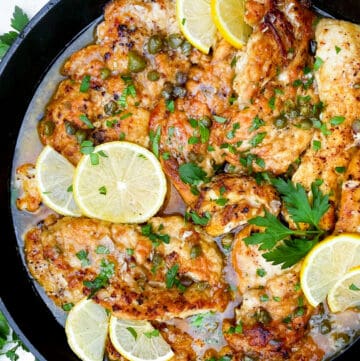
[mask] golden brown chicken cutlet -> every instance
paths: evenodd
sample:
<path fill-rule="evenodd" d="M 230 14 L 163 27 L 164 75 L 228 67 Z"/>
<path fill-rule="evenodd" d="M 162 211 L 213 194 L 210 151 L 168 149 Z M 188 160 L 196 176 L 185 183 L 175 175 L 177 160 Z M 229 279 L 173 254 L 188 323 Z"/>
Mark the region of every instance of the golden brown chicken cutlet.
<path fill-rule="evenodd" d="M 27 261 L 32 275 L 44 288 L 49 296 L 60 306 L 67 303 L 75 303 L 85 296 L 89 296 L 119 317 L 134 319 L 161 320 L 176 317 L 186 317 L 195 313 L 213 310 L 222 311 L 230 300 L 222 276 L 223 260 L 215 243 L 204 234 L 200 233 L 190 224 L 185 224 L 182 218 L 174 216 L 165 218 L 153 218 L 145 226 L 118 225 L 85 218 L 63 218 L 52 224 L 31 230 L 26 236 L 26 247 Z"/>

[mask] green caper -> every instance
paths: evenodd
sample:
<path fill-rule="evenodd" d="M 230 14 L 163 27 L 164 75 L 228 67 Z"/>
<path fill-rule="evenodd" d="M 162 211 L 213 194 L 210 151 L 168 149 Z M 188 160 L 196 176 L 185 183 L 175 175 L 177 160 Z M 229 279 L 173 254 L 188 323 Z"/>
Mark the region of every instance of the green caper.
<path fill-rule="evenodd" d="M 204 281 L 199 281 L 201 282 L 197 282 L 196 285 L 196 289 L 199 291 L 203 291 L 208 288 L 209 288 L 209 283 Z"/>
<path fill-rule="evenodd" d="M 100 71 L 100 76 L 102 80 L 106 80 L 111 74 L 111 73 L 110 69 L 106 68 L 102 68 Z"/>
<path fill-rule="evenodd" d="M 313 124 L 311 120 L 307 119 L 304 119 L 299 123 L 299 127 L 304 130 L 308 130 L 312 128 Z"/>
<path fill-rule="evenodd" d="M 230 249 L 233 241 L 233 236 L 232 234 L 228 234 L 226 235 L 221 239 L 221 243 L 224 248 L 228 250 Z"/>
<path fill-rule="evenodd" d="M 158 253 L 154 253 L 152 260 L 152 262 L 155 267 L 159 267 L 163 263 L 163 259 L 161 255 Z"/>
<path fill-rule="evenodd" d="M 167 41 L 170 48 L 175 49 L 179 48 L 183 43 L 184 40 L 180 34 L 172 34 L 168 37 Z"/>
<path fill-rule="evenodd" d="M 184 85 L 186 83 L 187 79 L 187 74 L 181 71 L 178 71 L 175 76 L 175 79 L 176 85 Z"/>
<path fill-rule="evenodd" d="M 81 144 L 85 139 L 86 141 L 87 136 L 87 132 L 84 129 L 80 129 L 76 131 L 75 136 L 77 140 L 78 144 Z"/>
<path fill-rule="evenodd" d="M 167 100 L 171 98 L 172 97 L 172 93 L 174 88 L 172 84 L 173 83 L 167 82 L 166 81 L 161 92 L 162 97 Z"/>
<path fill-rule="evenodd" d="M 284 104 L 284 112 L 287 113 L 294 109 L 295 105 L 293 101 L 289 99 L 290 100 L 286 100 Z"/>
<path fill-rule="evenodd" d="M 192 45 L 187 41 L 185 40 L 181 45 L 181 50 L 183 54 L 187 56 L 190 55 L 192 49 Z"/>
<path fill-rule="evenodd" d="M 176 86 L 175 86 L 173 90 L 173 96 L 176 98 L 184 98 L 186 94 L 186 89 L 184 87 Z"/>
<path fill-rule="evenodd" d="M 353 121 L 352 126 L 352 130 L 356 133 L 360 133 L 360 119 L 357 119 Z"/>
<path fill-rule="evenodd" d="M 261 307 L 256 311 L 256 312 L 254 316 L 257 322 L 259 322 L 263 324 L 267 324 L 271 322 L 272 320 L 272 319 L 268 311 L 265 309 Z"/>
<path fill-rule="evenodd" d="M 163 47 L 163 39 L 158 35 L 154 35 L 150 37 L 148 43 L 148 52 L 151 54 L 155 54 L 161 51 Z"/>
<path fill-rule="evenodd" d="M 312 109 L 310 108 L 308 104 L 304 104 L 299 107 L 299 111 L 300 115 L 305 116 L 307 116 L 311 114 L 312 113 Z"/>
<path fill-rule="evenodd" d="M 325 319 L 321 321 L 320 326 L 320 333 L 324 335 L 330 333 L 332 329 L 331 324 L 331 322 L 327 319 Z"/>
<path fill-rule="evenodd" d="M 198 257 L 202 254 L 202 249 L 200 245 L 193 245 L 190 251 L 190 258 L 193 259 L 197 258 Z"/>
<path fill-rule="evenodd" d="M 201 125 L 207 128 L 210 128 L 212 125 L 212 121 L 208 116 L 204 116 L 199 120 L 201 121 L 199 121 Z"/>
<path fill-rule="evenodd" d="M 42 123 L 42 133 L 46 136 L 51 136 L 54 132 L 55 128 L 55 124 L 54 122 L 49 120 Z"/>
<path fill-rule="evenodd" d="M 286 127 L 287 123 L 287 119 L 285 117 L 281 116 L 277 118 L 273 121 L 274 126 L 279 129 L 284 129 L 282 128 Z"/>
<path fill-rule="evenodd" d="M 153 70 L 149 72 L 148 71 L 147 78 L 150 81 L 156 81 L 160 79 L 160 73 L 155 70 Z"/>
<path fill-rule="evenodd" d="M 67 121 L 65 121 L 65 129 L 67 134 L 70 135 L 74 135 L 76 131 L 76 129 L 72 124 L 71 122 Z"/>
<path fill-rule="evenodd" d="M 188 157 L 189 161 L 192 162 L 196 162 L 201 163 L 204 159 L 205 158 L 201 155 L 195 152 L 189 152 Z"/>
<path fill-rule="evenodd" d="M 146 68 L 147 62 L 146 64 L 146 59 L 136 51 L 135 50 L 131 50 L 128 54 L 128 70 L 131 72 L 137 73 L 142 71 Z"/>
<path fill-rule="evenodd" d="M 335 333 L 333 336 L 333 337 L 335 341 L 335 345 L 339 347 L 342 347 L 349 343 L 350 339 L 350 336 L 348 334 L 344 333 Z"/>
<path fill-rule="evenodd" d="M 111 116 L 115 114 L 116 114 L 117 110 L 118 110 L 118 106 L 116 102 L 112 100 L 105 104 L 104 109 L 105 114 Z"/>

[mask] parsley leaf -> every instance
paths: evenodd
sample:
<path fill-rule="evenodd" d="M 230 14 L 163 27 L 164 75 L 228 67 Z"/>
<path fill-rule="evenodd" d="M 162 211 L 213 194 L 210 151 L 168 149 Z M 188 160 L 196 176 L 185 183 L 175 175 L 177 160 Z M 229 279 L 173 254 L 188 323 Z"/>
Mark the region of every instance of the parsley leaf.
<path fill-rule="evenodd" d="M 161 134 L 161 128 L 159 125 L 155 132 L 152 130 L 150 130 L 149 136 L 151 145 L 152 147 L 152 152 L 157 156 L 155 157 L 159 157 L 159 146 Z"/>
<path fill-rule="evenodd" d="M 282 179 L 274 179 L 272 183 L 283 197 L 285 204 L 290 215 L 295 222 L 299 222 L 308 223 L 318 229 L 318 224 L 322 216 L 326 213 L 329 208 L 329 199 L 328 195 L 323 195 L 320 190 L 318 185 L 314 182 L 311 187 L 313 198 L 313 204 L 310 204 L 304 187 L 300 184 L 293 184 L 290 180 L 286 181 Z"/>
<path fill-rule="evenodd" d="M 19 32 L 21 32 L 25 27 L 29 21 L 29 19 L 27 15 L 20 7 L 16 6 L 15 7 L 15 11 L 14 9 L 13 17 L 11 20 L 11 24 L 12 28 L 13 28 Z"/>
<path fill-rule="evenodd" d="M 185 163 L 179 166 L 179 174 L 180 178 L 184 183 L 192 185 L 197 185 L 201 182 L 206 180 L 207 173 L 200 167 L 198 166 L 194 163 L 190 162 L 191 163 Z"/>
<path fill-rule="evenodd" d="M 288 240 L 285 240 L 284 243 L 278 246 L 269 252 L 262 255 L 268 261 L 275 265 L 282 264 L 282 268 L 286 268 L 290 267 L 298 262 L 314 247 L 318 240 L 312 240 L 312 241 L 301 239 L 292 239 Z"/>
<path fill-rule="evenodd" d="M 262 255 L 267 261 L 276 264 L 281 264 L 283 268 L 291 267 L 303 258 L 319 240 L 319 238 L 326 232 L 319 227 L 319 223 L 322 217 L 329 209 L 329 196 L 323 194 L 320 190 L 320 185 L 318 181 L 311 184 L 312 201 L 310 201 L 305 190 L 302 185 L 292 183 L 290 180 L 286 181 L 281 179 L 272 179 L 272 182 L 280 194 L 290 216 L 295 223 L 306 223 L 310 226 L 306 230 L 297 229 L 293 230 L 284 225 L 279 219 L 269 212 L 265 210 L 265 215 L 256 217 L 249 221 L 250 224 L 265 228 L 264 232 L 254 233 L 244 239 L 246 245 L 260 244 L 260 250 L 269 250 Z"/>
<path fill-rule="evenodd" d="M 174 286 L 177 274 L 179 269 L 179 266 L 180 265 L 176 264 L 173 266 L 167 271 L 166 276 L 166 286 L 167 288 L 171 288 Z"/>

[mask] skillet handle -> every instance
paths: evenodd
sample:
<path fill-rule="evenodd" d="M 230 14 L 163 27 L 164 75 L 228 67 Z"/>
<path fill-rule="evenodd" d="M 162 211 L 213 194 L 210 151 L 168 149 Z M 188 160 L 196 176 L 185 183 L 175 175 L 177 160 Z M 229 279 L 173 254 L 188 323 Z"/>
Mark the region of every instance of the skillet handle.
<path fill-rule="evenodd" d="M 332 17 L 349 21 L 351 22 L 360 24 L 360 0 L 311 0 L 311 4 L 313 9 L 322 15 L 328 17 Z"/>

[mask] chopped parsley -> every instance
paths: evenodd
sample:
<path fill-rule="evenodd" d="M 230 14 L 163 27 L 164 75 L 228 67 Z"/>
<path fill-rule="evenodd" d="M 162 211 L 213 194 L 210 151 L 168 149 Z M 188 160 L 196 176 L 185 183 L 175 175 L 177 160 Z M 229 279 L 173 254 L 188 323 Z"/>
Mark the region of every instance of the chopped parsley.
<path fill-rule="evenodd" d="M 90 82 L 91 78 L 90 75 L 85 75 L 82 79 L 82 81 L 80 87 L 80 92 L 84 93 L 88 92 L 88 91 L 90 87 Z"/>
<path fill-rule="evenodd" d="M 252 147 L 256 147 L 257 146 L 261 143 L 262 143 L 263 139 L 266 137 L 267 133 L 265 132 L 259 132 L 261 133 L 257 133 L 249 142 Z"/>
<path fill-rule="evenodd" d="M 342 50 L 339 46 L 335 45 L 335 50 L 337 55 L 341 50 Z"/>
<path fill-rule="evenodd" d="M 197 225 L 206 226 L 209 222 L 211 218 L 211 216 L 209 212 L 205 212 L 203 216 L 201 216 L 194 211 L 190 211 L 185 213 L 185 219 L 187 220 L 192 219 L 193 223 Z"/>
<path fill-rule="evenodd" d="M 161 242 L 168 244 L 170 243 L 170 236 L 167 234 L 154 233 L 153 228 L 151 223 L 149 223 L 141 227 L 141 230 L 142 234 L 150 239 L 155 247 L 159 246 Z"/>
<path fill-rule="evenodd" d="M 151 331 L 144 332 L 144 335 L 149 338 L 156 337 L 158 337 L 160 334 L 159 330 L 155 329 Z"/>
<path fill-rule="evenodd" d="M 186 291 L 186 287 L 180 283 L 180 281 L 178 277 L 177 278 L 179 267 L 179 266 L 180 265 L 176 264 L 169 269 L 168 270 L 165 276 L 165 280 L 166 286 L 168 289 L 172 288 L 175 286 L 182 292 Z"/>
<path fill-rule="evenodd" d="M 66 303 L 62 305 L 62 309 L 67 312 L 71 310 L 74 306 L 74 304 L 72 303 Z"/>
<path fill-rule="evenodd" d="M 207 173 L 200 167 L 194 163 L 190 162 L 189 163 L 185 163 L 179 166 L 179 175 L 181 180 L 186 184 L 193 185 L 197 186 L 198 185 L 202 182 L 206 181 L 207 177 Z"/>
<path fill-rule="evenodd" d="M 137 333 L 136 330 L 132 327 L 127 327 L 126 329 L 129 331 L 136 341 L 137 337 Z"/>
<path fill-rule="evenodd" d="M 79 114 L 79 118 L 89 129 L 93 129 L 95 128 L 91 121 L 89 119 L 85 114 L 81 114 L 80 116 Z"/>
<path fill-rule="evenodd" d="M 174 100 L 170 99 L 166 100 L 165 99 L 166 108 L 169 112 L 170 110 L 170 113 L 174 113 L 175 111 L 175 104 Z"/>
<path fill-rule="evenodd" d="M 152 152 L 157 156 L 155 157 L 159 157 L 159 148 L 161 133 L 161 128 L 162 127 L 158 126 L 155 132 L 152 130 L 150 130 L 149 136 L 152 149 Z"/>
<path fill-rule="evenodd" d="M 318 71 L 323 64 L 324 62 L 318 55 L 317 57 L 316 55 L 314 64 L 313 69 L 316 71 Z"/>
<path fill-rule="evenodd" d="M 256 271 L 256 274 L 260 277 L 264 277 L 267 273 L 264 269 L 260 268 L 259 270 L 259 267 Z"/>
<path fill-rule="evenodd" d="M 95 250 L 96 254 L 108 254 L 110 253 L 109 249 L 105 246 L 103 245 L 99 245 L 98 247 L 97 245 L 96 252 Z"/>
<path fill-rule="evenodd" d="M 358 288 L 353 282 L 349 287 L 350 290 L 355 291 L 360 291 L 360 290 L 359 286 Z"/>
<path fill-rule="evenodd" d="M 249 127 L 249 132 L 251 132 L 258 129 L 263 126 L 265 125 L 265 123 L 262 119 L 257 116 L 252 120 L 252 124 L 250 128 Z"/>
<path fill-rule="evenodd" d="M 342 124 L 344 122 L 345 118 L 346 117 L 340 116 L 335 116 L 330 119 L 330 123 L 332 126 L 336 126 Z"/>
<path fill-rule="evenodd" d="M 89 266 L 90 264 L 90 262 L 88 258 L 88 252 L 86 250 L 82 250 L 76 253 L 76 257 L 81 261 L 81 266 L 84 267 Z"/>
<path fill-rule="evenodd" d="M 335 171 L 338 173 L 343 174 L 341 173 L 345 173 L 346 169 L 345 167 L 335 167 Z"/>
<path fill-rule="evenodd" d="M 107 194 L 107 190 L 105 186 L 102 186 L 98 189 L 100 194 L 102 195 L 106 195 Z"/>
<path fill-rule="evenodd" d="M 313 143 L 313 148 L 316 152 L 317 151 L 321 149 L 321 141 L 317 140 L 314 140 Z"/>
<path fill-rule="evenodd" d="M 226 122 L 228 120 L 225 118 L 220 116 L 214 115 L 213 118 L 216 122 L 222 124 Z"/>

